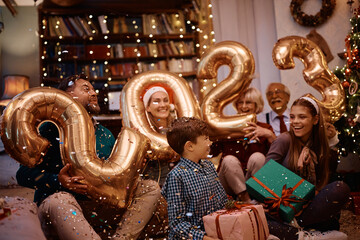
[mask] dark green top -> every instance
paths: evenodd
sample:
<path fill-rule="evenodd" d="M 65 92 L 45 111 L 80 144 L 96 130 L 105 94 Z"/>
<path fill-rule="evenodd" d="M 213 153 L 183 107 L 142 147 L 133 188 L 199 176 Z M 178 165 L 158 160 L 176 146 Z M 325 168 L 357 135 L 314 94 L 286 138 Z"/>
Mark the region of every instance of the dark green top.
<path fill-rule="evenodd" d="M 40 135 L 48 139 L 51 144 L 44 158 L 42 163 L 33 168 L 21 165 L 16 174 L 18 184 L 22 186 L 35 189 L 34 201 L 39 205 L 46 197 L 58 191 L 65 191 L 73 193 L 78 198 L 84 198 L 85 196 L 74 193 L 67 189 L 62 187 L 58 179 L 58 173 L 64 166 L 61 159 L 59 143 L 59 135 L 57 127 L 53 123 L 47 122 L 42 124 L 39 129 Z M 115 138 L 109 130 L 100 124 L 95 124 L 96 146 L 96 152 L 99 158 L 106 159 L 109 157 L 115 142 Z"/>

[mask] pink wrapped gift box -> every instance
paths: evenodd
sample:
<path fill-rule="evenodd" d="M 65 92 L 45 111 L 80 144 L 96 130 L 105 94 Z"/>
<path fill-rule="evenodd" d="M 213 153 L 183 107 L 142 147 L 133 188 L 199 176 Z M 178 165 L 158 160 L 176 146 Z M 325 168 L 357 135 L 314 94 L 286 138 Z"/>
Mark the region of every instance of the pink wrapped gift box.
<path fill-rule="evenodd" d="M 208 215 L 203 217 L 204 226 L 205 226 L 206 235 L 210 237 L 217 238 L 225 240 L 266 240 L 269 235 L 269 231 L 264 211 L 262 205 L 249 205 L 240 209 L 224 210 L 220 210 Z"/>

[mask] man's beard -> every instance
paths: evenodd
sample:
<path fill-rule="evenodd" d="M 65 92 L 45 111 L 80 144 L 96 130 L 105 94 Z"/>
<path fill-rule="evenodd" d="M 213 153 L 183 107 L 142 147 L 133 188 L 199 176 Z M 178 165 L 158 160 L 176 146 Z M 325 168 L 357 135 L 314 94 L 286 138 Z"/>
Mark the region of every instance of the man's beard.
<path fill-rule="evenodd" d="M 86 107 L 87 112 L 92 115 L 98 115 L 100 112 L 100 106 L 98 104 L 90 103 L 92 104 L 88 104 Z"/>

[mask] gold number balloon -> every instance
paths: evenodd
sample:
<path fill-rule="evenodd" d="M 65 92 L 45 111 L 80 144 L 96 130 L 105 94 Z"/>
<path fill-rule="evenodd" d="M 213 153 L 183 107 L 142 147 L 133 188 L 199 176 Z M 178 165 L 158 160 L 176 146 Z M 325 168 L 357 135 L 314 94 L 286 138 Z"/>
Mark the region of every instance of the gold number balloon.
<path fill-rule="evenodd" d="M 280 69 L 289 69 L 294 68 L 295 64 L 292 57 L 298 57 L 303 63 L 305 67 L 303 73 L 304 78 L 307 83 L 321 93 L 323 99 L 322 101 L 318 100 L 311 94 L 306 95 L 315 100 L 322 109 L 326 121 L 333 122 L 337 121 L 341 117 L 345 110 L 345 93 L 340 81 L 329 69 L 327 65 L 326 59 L 319 47 L 311 41 L 305 38 L 297 36 L 289 36 L 278 40 L 273 49 L 272 56 L 276 67 Z"/>
<path fill-rule="evenodd" d="M 189 117 L 196 117 L 200 118 L 201 116 L 199 105 L 191 89 L 186 80 L 172 73 L 164 71 L 150 71 L 134 76 L 123 88 L 121 96 L 121 102 L 123 121 L 124 126 L 137 129 L 151 140 L 151 150 L 149 153 L 148 157 L 154 160 L 170 160 L 174 158 L 176 154 L 167 143 L 166 136 L 155 131 L 151 127 L 147 119 L 143 102 L 140 97 L 145 88 L 156 83 L 160 83 L 167 86 L 173 90 L 174 94 L 174 103 L 178 118 L 184 116 Z"/>
<path fill-rule="evenodd" d="M 143 159 L 149 147 L 149 140 L 141 134 L 129 128 L 124 128 L 117 139 L 111 155 L 106 162 L 97 157 L 95 147 L 95 131 L 90 117 L 84 108 L 65 92 L 52 88 L 33 88 L 18 95 L 9 103 L 3 114 L 1 124 L 1 137 L 7 152 L 20 163 L 29 167 L 33 167 L 42 161 L 42 157 L 46 152 L 50 142 L 38 134 L 37 127 L 44 121 L 50 121 L 56 124 L 59 130 L 60 142 L 60 148 L 63 162 L 72 164 L 72 174 L 84 176 L 84 181 L 88 186 L 89 193 L 92 197 L 121 208 L 127 207 L 131 200 L 139 174 L 137 170 L 143 166 Z"/>
<path fill-rule="evenodd" d="M 213 79 L 217 77 L 217 70 L 222 65 L 228 65 L 230 69 L 230 75 L 220 83 L 206 95 L 202 103 L 202 111 L 203 119 L 209 124 L 210 134 L 218 139 L 233 138 L 242 136 L 246 133 L 242 129 L 247 126 L 246 122 L 256 122 L 256 114 L 244 115 L 227 116 L 223 114 L 223 110 L 226 105 L 234 100 L 238 96 L 248 88 L 251 82 L 255 67 L 254 59 L 251 52 L 243 45 L 239 43 L 231 41 L 225 41 L 217 44 L 210 48 L 205 54 L 200 62 L 198 68 L 197 77 L 201 82 L 205 79 Z"/>

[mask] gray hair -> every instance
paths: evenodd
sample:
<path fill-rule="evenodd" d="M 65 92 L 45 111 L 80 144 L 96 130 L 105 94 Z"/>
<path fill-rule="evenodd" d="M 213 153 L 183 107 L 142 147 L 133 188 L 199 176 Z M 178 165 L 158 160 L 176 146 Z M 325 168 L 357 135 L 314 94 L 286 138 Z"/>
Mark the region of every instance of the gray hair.
<path fill-rule="evenodd" d="M 268 92 L 271 85 L 274 84 L 279 84 L 283 86 L 284 88 L 284 92 L 290 96 L 290 92 L 289 88 L 285 85 L 279 82 L 273 82 L 269 84 L 266 89 L 266 94 Z"/>

